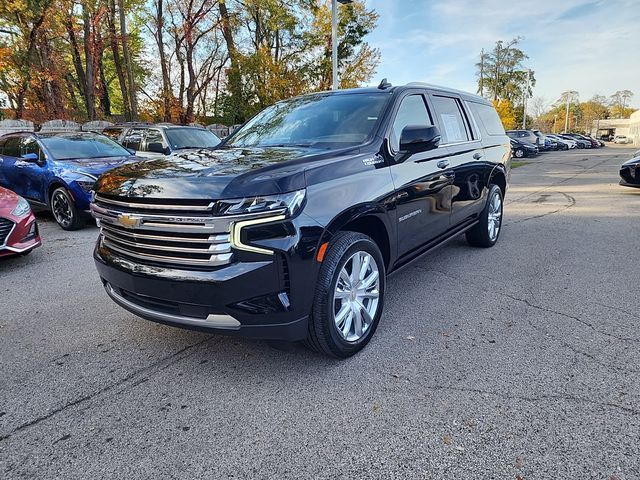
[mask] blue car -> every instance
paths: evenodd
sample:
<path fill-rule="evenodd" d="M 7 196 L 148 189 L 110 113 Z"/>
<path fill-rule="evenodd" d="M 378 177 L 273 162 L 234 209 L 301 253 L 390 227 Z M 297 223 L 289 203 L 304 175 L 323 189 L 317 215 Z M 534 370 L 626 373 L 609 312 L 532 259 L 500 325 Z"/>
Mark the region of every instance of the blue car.
<path fill-rule="evenodd" d="M 65 230 L 74 230 L 82 227 L 86 219 L 90 218 L 88 212 L 94 183 L 102 173 L 124 164 L 141 160 L 119 144 L 103 135 L 91 133 L 74 133 L 40 134 L 27 132 L 8 134 L 0 137 L 0 186 L 10 189 L 28 200 L 33 206 L 51 210 L 57 223 Z"/>

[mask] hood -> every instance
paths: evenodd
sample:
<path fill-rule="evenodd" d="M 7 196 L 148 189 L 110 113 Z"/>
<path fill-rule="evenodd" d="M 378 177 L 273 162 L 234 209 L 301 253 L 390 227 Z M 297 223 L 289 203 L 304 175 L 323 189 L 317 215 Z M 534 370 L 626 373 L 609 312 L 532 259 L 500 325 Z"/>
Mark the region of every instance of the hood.
<path fill-rule="evenodd" d="M 15 207 L 18 202 L 19 198 L 17 194 L 12 191 L 2 187 L 0 187 L 0 212 L 4 212 L 2 214 L 11 212 Z"/>
<path fill-rule="evenodd" d="M 55 162 L 59 167 L 63 169 L 81 173 L 88 173 L 97 177 L 105 172 L 117 167 L 143 160 L 143 158 L 135 156 L 119 156 L 117 157 L 106 157 L 79 159 L 59 160 Z"/>
<path fill-rule="evenodd" d="M 179 153 L 165 157 L 147 160 L 118 168 L 102 176 L 96 185 L 96 192 L 110 195 L 155 198 L 234 198 L 256 195 L 265 195 L 288 192 L 305 187 L 304 171 L 308 164 L 336 157 L 336 151 L 301 148 L 267 147 L 269 148 L 234 148 L 204 149 Z"/>
<path fill-rule="evenodd" d="M 636 152 L 635 156 L 629 160 L 623 163 L 622 166 L 639 165 L 640 165 L 640 152 Z"/>

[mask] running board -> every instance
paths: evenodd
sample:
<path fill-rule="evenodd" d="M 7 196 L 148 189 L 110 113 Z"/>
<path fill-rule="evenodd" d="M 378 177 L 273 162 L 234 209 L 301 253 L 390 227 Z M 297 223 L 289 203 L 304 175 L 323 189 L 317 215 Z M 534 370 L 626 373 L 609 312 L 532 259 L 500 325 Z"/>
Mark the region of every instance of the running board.
<path fill-rule="evenodd" d="M 386 276 L 390 276 L 405 268 L 421 258 L 425 255 L 445 245 L 453 239 L 464 233 L 478 224 L 480 220 L 476 220 L 454 231 L 444 239 L 436 240 L 436 242 L 426 246 L 423 250 L 418 249 L 413 253 L 407 254 L 407 260 L 401 260 L 400 263 Z"/>

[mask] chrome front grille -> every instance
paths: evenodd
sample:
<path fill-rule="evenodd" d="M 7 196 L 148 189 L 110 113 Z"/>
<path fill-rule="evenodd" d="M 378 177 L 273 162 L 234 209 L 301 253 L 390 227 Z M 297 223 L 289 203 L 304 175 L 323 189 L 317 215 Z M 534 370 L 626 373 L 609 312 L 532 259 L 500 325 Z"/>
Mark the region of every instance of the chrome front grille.
<path fill-rule="evenodd" d="M 230 228 L 235 218 L 231 217 L 214 217 L 212 211 L 213 202 L 207 201 L 194 201 L 190 203 L 184 201 L 160 200 L 149 201 L 138 199 L 111 198 L 97 195 L 91 206 L 92 215 L 100 222 L 102 243 L 108 249 L 120 255 L 132 258 L 142 263 L 161 264 L 191 268 L 196 267 L 214 267 L 229 264 L 233 256 L 230 240 Z"/>

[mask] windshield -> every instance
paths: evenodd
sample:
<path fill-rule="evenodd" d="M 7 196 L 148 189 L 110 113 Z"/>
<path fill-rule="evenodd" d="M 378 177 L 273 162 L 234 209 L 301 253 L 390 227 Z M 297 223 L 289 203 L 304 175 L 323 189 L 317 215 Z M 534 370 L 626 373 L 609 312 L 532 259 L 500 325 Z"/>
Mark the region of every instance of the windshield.
<path fill-rule="evenodd" d="M 119 144 L 112 140 L 104 136 L 98 135 L 79 135 L 75 136 L 55 136 L 42 138 L 41 141 L 55 160 L 85 159 L 107 157 L 112 157 L 131 156 L 131 153 Z"/>
<path fill-rule="evenodd" d="M 284 101 L 267 108 L 251 120 L 237 132 L 226 145 L 232 147 L 265 147 L 269 146 L 288 147 L 303 146 L 329 149 L 363 144 L 373 135 L 375 127 L 390 96 L 380 93 L 358 94 L 322 94 L 299 97 Z"/>
<path fill-rule="evenodd" d="M 173 150 L 192 148 L 212 148 L 216 146 L 220 143 L 220 139 L 210 131 L 199 128 L 174 128 L 166 129 L 165 132 L 171 148 Z"/>

